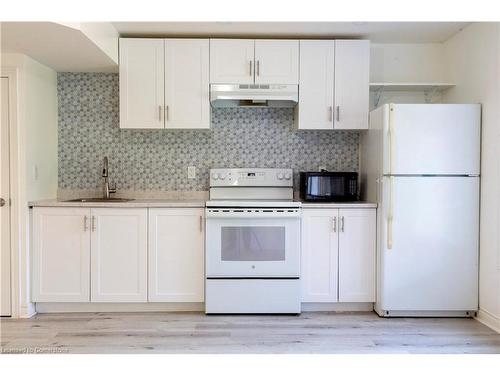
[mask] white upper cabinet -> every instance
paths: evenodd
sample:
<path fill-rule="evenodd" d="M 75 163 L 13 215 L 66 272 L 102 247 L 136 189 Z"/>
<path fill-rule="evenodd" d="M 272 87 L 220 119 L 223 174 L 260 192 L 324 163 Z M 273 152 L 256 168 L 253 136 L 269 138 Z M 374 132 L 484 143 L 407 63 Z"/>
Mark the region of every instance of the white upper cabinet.
<path fill-rule="evenodd" d="M 375 295 L 376 281 L 375 277 L 376 263 L 376 209 L 339 209 L 340 228 L 339 237 L 339 302 L 375 302 Z"/>
<path fill-rule="evenodd" d="M 165 129 L 210 129 L 209 81 L 209 39 L 166 39 L 165 44 Z"/>
<path fill-rule="evenodd" d="M 125 39 L 121 38 L 119 42 L 119 48 L 120 52 L 119 61 L 120 121 L 120 128 L 142 128 L 157 129 L 164 128 L 163 110 L 164 102 L 164 39 Z"/>
<path fill-rule="evenodd" d="M 147 302 L 147 208 L 96 208 L 91 210 L 91 285 L 92 302 Z"/>
<path fill-rule="evenodd" d="M 299 104 L 296 108 L 295 122 L 297 127 L 301 129 L 333 129 L 334 93 L 334 56 L 335 42 L 332 40 L 300 40 L 300 57 Z"/>
<path fill-rule="evenodd" d="M 33 212 L 33 253 L 32 302 L 90 302 L 90 208 L 42 208 L 34 207 Z"/>
<path fill-rule="evenodd" d="M 210 39 L 210 83 L 225 84 L 298 84 L 299 72 L 299 40 L 264 40 L 242 39 Z"/>
<path fill-rule="evenodd" d="M 334 129 L 368 129 L 369 99 L 369 73 L 370 45 L 369 41 L 363 40 L 335 40 L 335 104 Z"/>
<path fill-rule="evenodd" d="M 300 45 L 300 63 L 299 102 L 296 108 L 295 125 L 297 129 L 311 130 L 316 129 L 368 129 L 369 95 L 369 69 L 370 47 L 369 41 L 363 40 L 337 40 L 333 41 L 319 40 L 301 40 Z"/>
<path fill-rule="evenodd" d="M 254 72 L 255 68 L 254 61 L 254 39 L 210 39 L 210 83 L 223 84 L 254 84 Z"/>
<path fill-rule="evenodd" d="M 299 40 L 255 40 L 255 84 L 299 84 Z"/>
<path fill-rule="evenodd" d="M 337 284 L 338 260 L 338 229 L 337 216 L 338 210 L 312 209 L 304 209 L 302 219 L 301 279 L 302 291 L 302 302 L 336 302 L 338 291 Z"/>
<path fill-rule="evenodd" d="M 199 208 L 181 208 L 177 209 L 168 208 L 164 209 L 149 209 L 149 302 L 204 302 L 204 297 L 204 210 Z"/>
<path fill-rule="evenodd" d="M 177 129 L 208 129 L 210 125 L 209 84 L 209 39 L 147 39 L 121 38 L 120 43 L 120 128 Z"/>

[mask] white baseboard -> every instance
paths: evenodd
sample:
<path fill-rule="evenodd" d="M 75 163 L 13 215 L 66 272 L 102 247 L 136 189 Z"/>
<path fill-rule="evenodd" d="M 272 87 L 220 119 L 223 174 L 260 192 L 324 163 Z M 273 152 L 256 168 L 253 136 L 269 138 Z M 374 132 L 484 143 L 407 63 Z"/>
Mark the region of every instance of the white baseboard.
<path fill-rule="evenodd" d="M 339 302 L 337 303 L 302 303 L 301 306 L 302 312 L 326 312 L 330 311 L 339 312 L 350 312 L 369 311 L 373 311 L 373 303 L 367 303 L 363 302 L 357 303 L 343 303 Z"/>
<path fill-rule="evenodd" d="M 478 315 L 474 318 L 476 319 L 483 324 L 487 326 L 497 332 L 500 333 L 500 317 L 498 317 L 483 309 L 480 309 L 477 314 Z"/>
<path fill-rule="evenodd" d="M 53 313 L 76 312 L 181 312 L 204 311 L 204 303 L 36 303 L 36 311 L 39 313 Z"/>
<path fill-rule="evenodd" d="M 36 312 L 41 313 L 55 313 L 78 312 L 204 312 L 205 308 L 204 303 L 51 303 L 46 302 L 42 303 L 36 303 Z M 325 312 L 329 311 L 346 312 L 373 311 L 373 303 L 301 303 L 302 312 Z"/>

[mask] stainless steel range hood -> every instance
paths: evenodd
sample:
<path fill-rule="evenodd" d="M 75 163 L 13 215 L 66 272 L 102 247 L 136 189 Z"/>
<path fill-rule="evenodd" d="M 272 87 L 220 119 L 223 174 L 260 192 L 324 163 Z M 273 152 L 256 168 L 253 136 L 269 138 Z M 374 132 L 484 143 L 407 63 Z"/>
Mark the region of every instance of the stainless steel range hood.
<path fill-rule="evenodd" d="M 294 107 L 298 101 L 298 85 L 266 84 L 212 84 L 210 87 L 210 99 L 211 105 L 215 108 L 246 107 Z"/>

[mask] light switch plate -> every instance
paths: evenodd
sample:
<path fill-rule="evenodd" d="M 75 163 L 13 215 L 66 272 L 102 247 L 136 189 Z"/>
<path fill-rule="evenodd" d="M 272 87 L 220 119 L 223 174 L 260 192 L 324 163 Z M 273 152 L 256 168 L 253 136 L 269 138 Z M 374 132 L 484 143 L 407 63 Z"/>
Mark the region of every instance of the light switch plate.
<path fill-rule="evenodd" d="M 194 166 L 188 166 L 188 179 L 195 179 L 196 177 L 196 167 Z"/>

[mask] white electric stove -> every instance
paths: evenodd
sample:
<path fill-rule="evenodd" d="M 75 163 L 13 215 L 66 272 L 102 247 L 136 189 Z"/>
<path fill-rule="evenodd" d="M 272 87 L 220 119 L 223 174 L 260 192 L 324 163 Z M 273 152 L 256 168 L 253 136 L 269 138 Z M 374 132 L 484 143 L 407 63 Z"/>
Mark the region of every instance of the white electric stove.
<path fill-rule="evenodd" d="M 300 236 L 301 202 L 293 202 L 293 178 L 291 169 L 275 169 L 249 168 L 247 169 L 212 169 L 210 175 L 210 199 L 206 204 L 206 313 L 300 313 Z"/>

